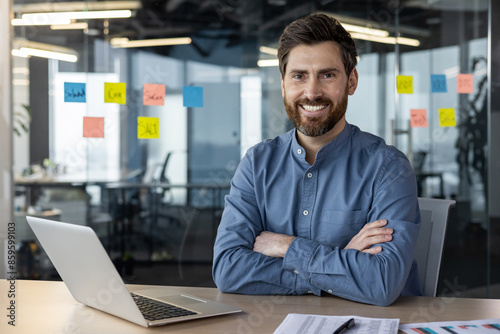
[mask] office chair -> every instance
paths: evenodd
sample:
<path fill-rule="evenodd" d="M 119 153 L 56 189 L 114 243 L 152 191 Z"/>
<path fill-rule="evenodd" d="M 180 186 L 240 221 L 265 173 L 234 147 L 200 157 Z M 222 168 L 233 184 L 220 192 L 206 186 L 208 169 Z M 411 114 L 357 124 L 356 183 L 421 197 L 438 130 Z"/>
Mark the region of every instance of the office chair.
<path fill-rule="evenodd" d="M 438 280 L 444 242 L 449 210 L 455 206 L 455 201 L 450 200 L 427 198 L 418 198 L 421 216 L 421 226 L 416 248 L 415 259 L 418 266 L 420 281 L 422 285 L 424 296 L 431 296 L 435 297 L 437 293 Z"/>

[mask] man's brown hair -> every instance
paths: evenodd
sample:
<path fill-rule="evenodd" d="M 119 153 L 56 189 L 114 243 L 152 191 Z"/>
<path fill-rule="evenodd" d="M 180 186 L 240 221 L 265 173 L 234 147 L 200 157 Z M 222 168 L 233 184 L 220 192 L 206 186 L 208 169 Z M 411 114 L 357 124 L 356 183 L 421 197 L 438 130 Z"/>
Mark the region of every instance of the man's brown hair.
<path fill-rule="evenodd" d="M 342 26 L 339 21 L 334 18 L 324 14 L 313 14 L 294 21 L 286 27 L 279 41 L 278 52 L 279 66 L 282 77 L 284 77 L 289 53 L 295 46 L 304 44 L 311 45 L 329 41 L 335 42 L 340 48 L 347 77 L 357 64 L 357 51 L 354 41 L 351 36 Z"/>

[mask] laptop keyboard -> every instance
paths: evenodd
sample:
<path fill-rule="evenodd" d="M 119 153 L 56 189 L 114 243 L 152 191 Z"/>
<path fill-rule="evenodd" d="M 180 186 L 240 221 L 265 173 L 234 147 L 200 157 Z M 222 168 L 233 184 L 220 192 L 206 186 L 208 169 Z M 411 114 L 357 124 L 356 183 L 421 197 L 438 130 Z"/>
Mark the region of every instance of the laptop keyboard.
<path fill-rule="evenodd" d="M 134 300 L 146 320 L 151 321 L 161 320 L 196 314 L 195 312 L 162 302 L 143 296 L 132 293 L 131 294 Z"/>

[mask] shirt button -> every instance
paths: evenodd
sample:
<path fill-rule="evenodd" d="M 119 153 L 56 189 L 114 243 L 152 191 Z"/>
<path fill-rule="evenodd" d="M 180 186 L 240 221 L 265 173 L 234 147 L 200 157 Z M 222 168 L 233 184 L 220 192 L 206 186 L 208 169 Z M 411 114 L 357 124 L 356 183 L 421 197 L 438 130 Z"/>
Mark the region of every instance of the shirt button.
<path fill-rule="evenodd" d="M 298 149 L 297 152 L 298 154 L 302 154 L 302 149 Z"/>
<path fill-rule="evenodd" d="M 309 214 L 308 210 L 304 210 L 303 213 L 304 216 L 307 216 Z"/>
<path fill-rule="evenodd" d="M 297 275 L 300 273 L 296 270 L 294 270 L 294 273 Z"/>
<path fill-rule="evenodd" d="M 307 291 L 308 294 L 313 294 L 313 292 L 311 291 Z"/>
<path fill-rule="evenodd" d="M 331 294 L 333 293 L 333 292 L 330 288 L 327 292 Z"/>
<path fill-rule="evenodd" d="M 308 178 L 312 178 L 313 174 L 312 173 L 308 173 L 307 176 Z"/>

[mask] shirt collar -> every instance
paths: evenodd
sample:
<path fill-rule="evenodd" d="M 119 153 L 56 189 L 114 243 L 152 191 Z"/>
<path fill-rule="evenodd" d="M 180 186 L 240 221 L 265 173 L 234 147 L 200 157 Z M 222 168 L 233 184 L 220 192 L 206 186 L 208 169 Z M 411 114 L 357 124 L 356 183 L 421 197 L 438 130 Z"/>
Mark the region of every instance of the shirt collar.
<path fill-rule="evenodd" d="M 348 140 L 350 136 L 352 130 L 352 126 L 346 121 L 344 129 L 341 132 L 336 138 L 321 148 L 318 152 L 315 160 L 318 161 L 332 152 L 340 149 Z M 300 157 L 305 162 L 305 150 L 297 141 L 296 129 L 290 131 L 292 139 L 292 143 L 291 147 L 294 155 Z"/>

